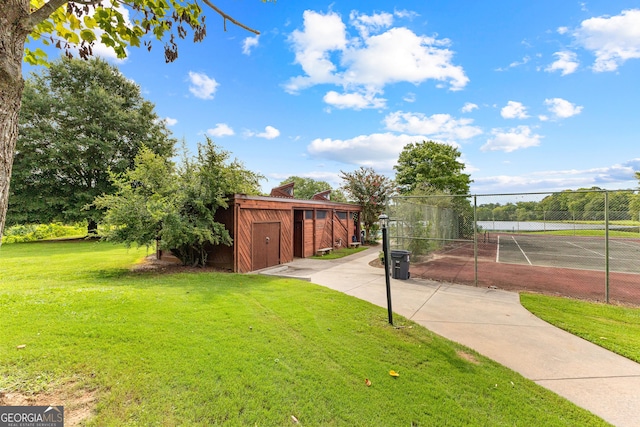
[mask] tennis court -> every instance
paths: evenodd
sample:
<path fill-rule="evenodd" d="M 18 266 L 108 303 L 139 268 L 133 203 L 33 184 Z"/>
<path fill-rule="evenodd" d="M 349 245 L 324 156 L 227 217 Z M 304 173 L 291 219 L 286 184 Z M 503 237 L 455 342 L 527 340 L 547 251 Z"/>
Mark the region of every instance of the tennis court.
<path fill-rule="evenodd" d="M 640 239 L 618 238 L 609 240 L 609 280 L 605 272 L 605 238 L 572 236 L 529 235 L 505 233 L 492 234 L 479 241 L 475 252 L 473 242 L 452 242 L 422 259 L 412 259 L 411 277 L 519 291 L 524 290 L 599 301 L 606 300 L 640 305 Z"/>
<path fill-rule="evenodd" d="M 569 236 L 555 236 L 543 235 L 536 236 L 517 234 L 498 234 L 496 238 L 497 242 L 496 262 L 503 263 L 547 267 L 554 267 L 601 271 L 605 270 L 606 249 L 604 238 Z M 610 238 L 609 243 L 609 271 L 614 272 L 640 274 L 640 239 L 620 239 Z"/>

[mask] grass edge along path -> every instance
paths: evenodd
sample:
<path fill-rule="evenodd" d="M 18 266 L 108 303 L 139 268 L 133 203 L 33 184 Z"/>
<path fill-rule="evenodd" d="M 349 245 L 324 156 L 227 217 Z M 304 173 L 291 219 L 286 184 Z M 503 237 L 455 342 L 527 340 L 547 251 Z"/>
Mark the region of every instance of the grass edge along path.
<path fill-rule="evenodd" d="M 640 364 L 640 308 L 627 306 L 614 305 L 546 295 L 529 293 L 520 293 L 521 304 L 534 315 L 555 326 L 636 362 Z"/>
<path fill-rule="evenodd" d="M 53 392 L 69 384 L 92 393 L 96 400 L 85 425 L 242 425 L 275 426 L 298 424 L 309 426 L 553 425 L 564 426 L 607 425 L 604 421 L 547 390 L 467 348 L 444 339 L 398 315 L 399 330 L 387 325 L 385 310 L 350 296 L 302 281 L 253 275 L 210 273 L 157 274 L 152 272 L 132 273 L 129 266 L 146 254 L 143 250 L 129 250 L 106 243 L 80 242 L 73 243 L 19 244 L 1 247 L 0 259 L 0 391 L 35 395 Z M 390 369 L 400 373 L 399 377 L 389 376 Z"/>

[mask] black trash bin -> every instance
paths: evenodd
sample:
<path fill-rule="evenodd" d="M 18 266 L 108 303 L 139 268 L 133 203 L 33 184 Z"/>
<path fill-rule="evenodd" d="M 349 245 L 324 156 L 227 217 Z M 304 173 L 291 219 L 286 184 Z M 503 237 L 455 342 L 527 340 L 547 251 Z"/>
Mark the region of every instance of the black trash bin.
<path fill-rule="evenodd" d="M 396 279 L 405 280 L 409 279 L 410 277 L 409 267 L 410 263 L 410 256 L 411 252 L 404 250 L 391 250 L 392 272 L 392 278 Z"/>

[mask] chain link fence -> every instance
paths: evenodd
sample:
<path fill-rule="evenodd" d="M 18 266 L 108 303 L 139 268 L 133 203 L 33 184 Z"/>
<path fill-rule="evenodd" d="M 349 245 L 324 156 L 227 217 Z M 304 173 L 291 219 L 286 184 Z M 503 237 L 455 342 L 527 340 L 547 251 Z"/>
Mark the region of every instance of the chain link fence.
<path fill-rule="evenodd" d="M 388 206 L 390 248 L 411 251 L 411 276 L 435 280 L 512 290 L 524 290 L 606 302 L 640 304 L 640 194 L 631 190 L 609 191 L 597 190 L 463 196 L 399 196 L 391 199 Z"/>

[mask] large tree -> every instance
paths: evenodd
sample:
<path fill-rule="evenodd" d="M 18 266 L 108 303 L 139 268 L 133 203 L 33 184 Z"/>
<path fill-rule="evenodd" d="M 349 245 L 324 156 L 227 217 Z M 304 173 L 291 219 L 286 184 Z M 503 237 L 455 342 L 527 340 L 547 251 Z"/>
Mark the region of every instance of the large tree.
<path fill-rule="evenodd" d="M 308 178 L 295 176 L 291 176 L 280 183 L 280 185 L 283 185 L 294 182 L 294 196 L 299 199 L 311 199 L 316 194 L 327 190 L 331 190 L 330 200 L 338 202 L 345 202 L 347 197 L 338 189 L 333 189 L 331 185 L 326 181 L 316 180 L 312 178 Z"/>
<path fill-rule="evenodd" d="M 87 58 L 92 55 L 92 49 L 98 37 L 103 44 L 112 47 L 120 59 L 126 56 L 126 47 L 144 45 L 149 49 L 153 39 L 164 41 L 165 57 L 168 63 L 178 57 L 176 38 L 186 38 L 188 29 L 192 29 L 194 42 L 202 40 L 206 34 L 205 17 L 199 4 L 194 0 L 184 2 L 177 0 L 158 1 L 154 0 L 113 0 L 109 1 L 97 0 L 0 0 L 0 240 L 4 228 L 13 160 L 18 131 L 18 118 L 24 85 L 22 70 L 23 58 L 33 64 L 46 63 L 46 53 L 40 49 L 24 51 L 27 38 L 37 39 L 63 49 L 69 57 L 76 48 L 80 57 Z M 222 11 L 208 0 L 202 1 L 223 18 L 225 24 L 229 21 L 255 33 L 259 33 L 240 23 Z M 132 20 L 125 19 L 125 8 L 131 10 Z"/>
<path fill-rule="evenodd" d="M 114 192 L 108 172 L 119 174 L 133 166 L 133 160 L 142 146 L 163 157 L 172 157 L 175 140 L 171 138 L 164 122 L 155 114 L 153 104 L 143 98 L 139 87 L 120 73 L 118 69 L 99 59 L 85 60 L 63 58 L 54 62 L 40 74 L 34 74 L 26 83 L 20 117 L 20 127 L 13 168 L 7 223 L 45 223 L 53 221 L 74 222 L 87 218 L 90 233 L 94 232 L 101 212 L 83 208 L 99 195 Z"/>
<path fill-rule="evenodd" d="M 410 193 L 421 187 L 453 195 L 468 194 L 471 182 L 470 175 L 463 173 L 465 165 L 458 160 L 461 154 L 459 150 L 453 146 L 432 141 L 421 141 L 423 142 L 409 144 L 405 146 L 400 154 L 397 164 L 394 168 L 396 172 L 396 181 L 402 194 Z"/>
<path fill-rule="evenodd" d="M 342 188 L 347 194 L 351 200 L 359 204 L 362 208 L 362 214 L 361 221 L 364 227 L 367 237 L 369 241 L 375 240 L 375 233 L 378 229 L 379 215 L 385 211 L 388 198 L 392 195 L 393 189 L 393 182 L 388 178 L 383 175 L 377 173 L 373 168 L 367 167 L 362 167 L 354 172 L 348 173 L 341 170 L 341 177 L 344 182 Z"/>
<path fill-rule="evenodd" d="M 120 175 L 112 174 L 113 182 L 117 189 L 116 193 L 99 196 L 94 203 L 99 208 L 105 209 L 106 239 L 116 242 L 123 242 L 128 245 L 150 246 L 158 239 L 161 248 L 172 251 L 185 265 L 204 266 L 207 260 L 207 251 L 211 245 L 225 244 L 230 246 L 232 239 L 224 225 L 214 220 L 216 209 L 227 208 L 227 195 L 235 193 L 258 194 L 260 181 L 263 177 L 244 168 L 243 164 L 236 160 L 229 161 L 229 153 L 218 149 L 208 137 L 205 143 L 199 145 L 197 156 L 193 158 L 185 154 L 179 166 L 145 148 L 136 156 L 134 168 Z"/>

